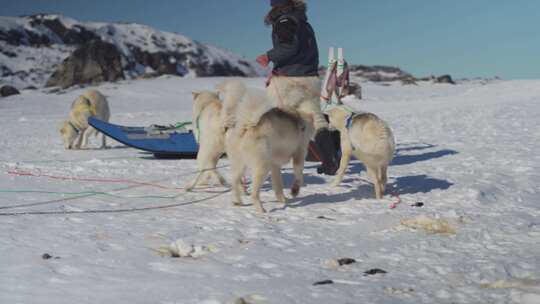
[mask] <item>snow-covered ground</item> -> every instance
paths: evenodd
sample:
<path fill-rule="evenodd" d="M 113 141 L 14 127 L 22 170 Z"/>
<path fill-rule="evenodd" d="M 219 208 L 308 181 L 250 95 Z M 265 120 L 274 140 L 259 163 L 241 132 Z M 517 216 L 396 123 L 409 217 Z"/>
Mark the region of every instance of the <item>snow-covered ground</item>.
<path fill-rule="evenodd" d="M 240 303 L 239 297 L 250 303 L 540 303 L 540 142 L 540 80 L 461 84 L 457 86 L 424 84 L 414 86 L 363 84 L 364 99 L 353 106 L 379 114 L 393 127 L 399 147 L 390 170 L 389 188 L 403 200 L 394 210 L 389 207 L 397 199 L 389 195 L 383 201 L 376 201 L 362 165 L 353 162 L 341 188 L 328 188 L 329 177 L 316 175 L 316 163 L 309 163 L 305 172 L 307 185 L 286 209 L 275 201 L 268 182 L 262 197 L 270 214 L 258 215 L 252 206 L 232 207 L 231 196 L 224 188 L 203 189 L 191 194 L 178 190 L 191 179 L 196 168 L 194 160 L 156 160 L 146 154 L 113 142 L 109 150 L 64 151 L 57 128 L 67 116 L 70 104 L 83 90 L 78 89 L 59 95 L 32 91 L 0 100 L 0 303 Z M 109 98 L 112 112 L 111 122 L 129 125 L 144 125 L 189 120 L 191 109 L 191 91 L 211 89 L 220 79 L 159 78 L 98 86 Z M 439 220 L 455 228 L 455 234 L 430 233 L 401 225 L 401 221 L 421 218 Z M 196 247 L 194 257 L 174 258 L 163 254 L 166 247 L 178 240 Z M 169 206 L 175 207 L 119 213 L 77 213 L 91 211 Z M 58 211 L 50 215 L 6 215 L 28 211 Z M 357 263 L 338 266 L 334 260 L 353 257 Z M 245 79 L 250 85 L 262 87 L 263 79 Z M 364 275 L 370 269 L 383 269 L 387 274 Z M 54 179 L 45 175 L 92 180 L 88 181 Z M 312 285 L 322 280 L 335 280 L 333 285 Z M 284 170 L 286 183 L 291 181 L 291 168 Z M 16 176 L 14 172 L 29 172 L 40 176 Z M 132 181 L 153 183 L 146 187 Z M 421 201 L 424 207 L 410 206 Z"/>

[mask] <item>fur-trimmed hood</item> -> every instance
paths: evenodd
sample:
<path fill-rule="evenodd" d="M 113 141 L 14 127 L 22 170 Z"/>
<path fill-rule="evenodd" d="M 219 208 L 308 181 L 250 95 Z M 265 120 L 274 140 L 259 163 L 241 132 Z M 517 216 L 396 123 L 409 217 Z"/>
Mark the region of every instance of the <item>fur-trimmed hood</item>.
<path fill-rule="evenodd" d="M 265 17 L 265 24 L 270 25 L 272 24 L 283 15 L 290 15 L 294 17 L 299 20 L 307 21 L 306 10 L 307 12 L 307 6 L 304 0 L 292 0 L 286 4 L 273 7 Z"/>

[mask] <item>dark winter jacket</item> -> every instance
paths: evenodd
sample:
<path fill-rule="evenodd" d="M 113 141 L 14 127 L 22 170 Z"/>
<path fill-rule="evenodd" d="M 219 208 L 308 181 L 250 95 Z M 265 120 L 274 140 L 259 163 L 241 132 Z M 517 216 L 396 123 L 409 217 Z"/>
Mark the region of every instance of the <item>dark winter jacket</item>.
<path fill-rule="evenodd" d="M 280 76 L 318 76 L 319 54 L 315 35 L 312 27 L 307 21 L 307 17 L 305 11 L 305 6 L 295 7 L 293 6 L 276 12 L 268 17 L 273 29 L 272 33 L 273 49 L 267 52 L 268 57 L 274 64 L 274 73 Z"/>

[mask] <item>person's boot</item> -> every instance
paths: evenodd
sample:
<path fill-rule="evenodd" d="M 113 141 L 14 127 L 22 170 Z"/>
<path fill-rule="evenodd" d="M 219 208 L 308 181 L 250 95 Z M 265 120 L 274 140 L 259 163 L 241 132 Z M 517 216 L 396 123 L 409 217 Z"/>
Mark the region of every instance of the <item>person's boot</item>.
<path fill-rule="evenodd" d="M 322 162 L 321 166 L 317 168 L 318 174 L 335 175 L 338 168 L 337 157 L 337 150 L 335 146 L 334 140 L 332 139 L 331 132 L 327 129 L 322 129 L 316 134 L 315 139 L 315 144 L 317 149 L 319 153 L 318 157 L 319 156 Z"/>

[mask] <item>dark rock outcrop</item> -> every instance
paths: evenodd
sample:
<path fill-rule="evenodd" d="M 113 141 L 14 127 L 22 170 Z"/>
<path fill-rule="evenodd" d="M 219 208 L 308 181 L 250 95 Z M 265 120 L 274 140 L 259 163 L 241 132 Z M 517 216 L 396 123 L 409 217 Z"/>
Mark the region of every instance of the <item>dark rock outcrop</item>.
<path fill-rule="evenodd" d="M 58 86 L 64 89 L 77 84 L 93 84 L 106 81 L 116 81 L 124 78 L 122 63 L 122 56 L 114 45 L 98 40 L 93 40 L 76 49 L 71 56 L 65 59 L 62 63 L 52 75 L 46 83 L 46 87 Z"/>
<path fill-rule="evenodd" d="M 444 75 L 437 77 L 435 80 L 436 83 L 442 83 L 451 84 L 455 85 L 457 83 L 455 83 L 450 75 Z"/>
<path fill-rule="evenodd" d="M 349 67 L 351 75 L 364 78 L 370 81 L 375 82 L 383 82 L 400 81 L 405 79 L 414 78 L 411 74 L 404 71 L 397 67 L 377 65 L 372 66 L 360 65 L 350 65 Z"/>
<path fill-rule="evenodd" d="M 53 19 L 46 15 L 39 14 L 26 17 L 24 18 L 28 18 L 30 27 L 18 31 L 13 29 L 6 31 L 0 31 L 0 40 L 4 41 L 14 46 L 25 45 L 36 47 L 43 47 L 49 46 L 55 43 L 61 43 L 69 45 L 79 45 L 92 40 L 100 39 L 99 36 L 79 25 L 75 25 L 71 28 L 66 27 L 60 20 L 59 18 Z M 52 37 L 42 33 L 45 29 L 55 34 Z"/>
<path fill-rule="evenodd" d="M 415 77 L 411 76 L 409 77 L 405 77 L 402 79 L 401 80 L 402 85 L 417 85 L 417 79 Z"/>
<path fill-rule="evenodd" d="M 54 19 L 40 18 L 40 15 L 35 15 L 30 24 L 33 26 L 39 26 L 41 25 L 46 27 L 58 37 L 64 44 L 73 45 L 80 45 L 92 40 L 98 40 L 101 38 L 99 36 L 87 30 L 83 27 L 75 24 L 72 28 L 68 28 L 58 19 Z"/>
<path fill-rule="evenodd" d="M 20 94 L 20 92 L 15 88 L 11 86 L 7 85 L 0 87 L 0 97 L 6 97 Z"/>
<path fill-rule="evenodd" d="M 179 74 L 177 66 L 179 61 L 183 59 L 183 54 L 172 54 L 164 52 L 155 52 L 151 53 L 144 51 L 140 50 L 139 48 L 131 47 L 131 51 L 133 56 L 132 65 L 138 64 L 143 66 L 152 68 L 154 72 L 151 74 L 157 76 L 167 74 L 175 75 Z"/>

